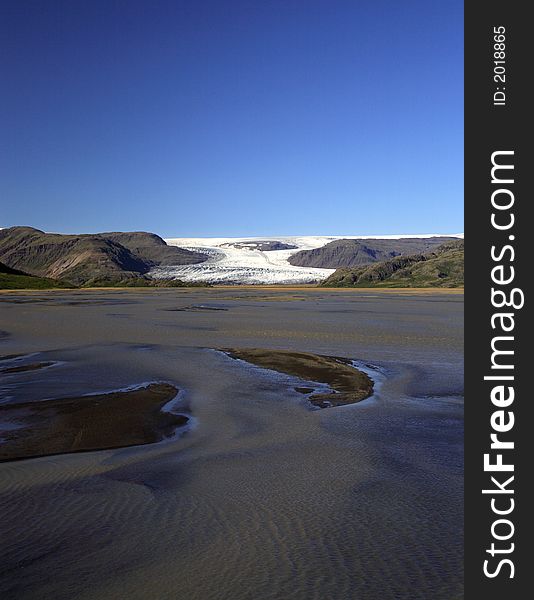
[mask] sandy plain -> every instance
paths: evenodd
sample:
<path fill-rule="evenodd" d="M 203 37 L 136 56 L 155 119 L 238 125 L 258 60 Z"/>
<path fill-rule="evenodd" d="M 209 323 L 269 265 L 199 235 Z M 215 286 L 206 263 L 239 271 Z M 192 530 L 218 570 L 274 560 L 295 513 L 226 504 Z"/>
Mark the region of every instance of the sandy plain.
<path fill-rule="evenodd" d="M 0 594 L 4 598 L 29 599 L 282 600 L 352 600 L 453 599 L 462 597 L 463 527 L 463 295 L 457 291 L 381 290 L 337 290 L 299 287 L 223 287 L 210 289 L 88 290 L 1 293 L 0 298 L 0 356 L 20 355 L 17 365 L 47 363 L 47 368 L 3 372 L 0 378 L 0 401 L 3 406 L 102 393 L 151 382 L 169 383 L 179 389 L 191 420 L 183 432 L 158 443 L 102 451 L 66 454 L 0 464 L 1 555 Z M 375 381 L 375 395 L 357 404 L 316 410 L 296 388 L 310 383 L 232 359 L 214 348 L 264 348 L 345 357 L 355 361 Z M 5 432 L 17 425 L 0 417 Z"/>

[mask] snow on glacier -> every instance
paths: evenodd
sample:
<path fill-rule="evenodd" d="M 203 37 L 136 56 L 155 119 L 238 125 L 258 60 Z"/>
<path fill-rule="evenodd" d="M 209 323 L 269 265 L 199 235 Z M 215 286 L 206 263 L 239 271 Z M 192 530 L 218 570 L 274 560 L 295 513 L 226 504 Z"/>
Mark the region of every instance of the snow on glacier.
<path fill-rule="evenodd" d="M 453 237 L 463 237 L 462 234 L 427 234 L 423 235 L 348 236 L 299 236 L 224 238 L 170 238 L 165 240 L 168 244 L 207 254 L 208 258 L 204 263 L 189 265 L 163 266 L 152 269 L 150 273 L 151 277 L 179 279 L 188 282 L 202 282 L 224 284 L 296 284 L 315 283 L 327 278 L 335 269 L 300 267 L 289 264 L 288 259 L 291 255 L 299 251 L 321 247 L 330 242 L 339 239 L 398 239 L 408 237 L 430 237 L 446 235 Z M 296 249 L 264 251 L 247 247 L 233 247 L 232 244 L 245 242 L 250 245 L 259 241 L 277 241 L 296 246 Z"/>

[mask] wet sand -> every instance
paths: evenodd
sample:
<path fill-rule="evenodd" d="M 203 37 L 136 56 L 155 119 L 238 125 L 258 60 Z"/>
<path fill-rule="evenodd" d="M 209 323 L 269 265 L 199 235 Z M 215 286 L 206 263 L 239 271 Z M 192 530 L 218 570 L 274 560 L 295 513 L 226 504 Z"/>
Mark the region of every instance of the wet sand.
<path fill-rule="evenodd" d="M 2 407 L 103 393 L 152 381 L 165 381 L 180 390 L 192 421 L 186 432 L 161 442 L 123 448 L 56 455 L 0 464 L 1 598 L 23 600 L 147 600 L 325 600 L 450 600 L 463 598 L 463 299 L 461 293 L 386 290 L 178 289 L 148 290 L 83 290 L 2 294 L 0 309 L 0 355 L 32 355 L 19 364 L 54 362 L 50 368 L 1 374 L 0 399 Z M 317 388 L 309 380 L 232 359 L 214 348 L 262 349 L 348 358 L 374 381 L 374 395 L 355 404 L 316 410 L 296 388 Z M 0 416 L 0 439 L 9 434 L 11 425 Z M 227 310 L 172 310 L 204 305 Z"/>
<path fill-rule="evenodd" d="M 18 425 L 3 434 L 0 446 L 0 461 L 24 459 L 57 454 L 107 449 L 154 443 L 169 435 L 178 427 L 185 425 L 189 419 L 184 415 L 175 415 L 162 411 L 163 407 L 177 396 L 178 391 L 173 385 L 153 383 L 136 389 L 71 398 L 16 403 L 0 406 L 0 417 L 3 422 Z M 20 372 L 13 369 L 4 372 Z"/>
<path fill-rule="evenodd" d="M 41 362 L 37 363 L 34 363 L 16 366 L 5 367 L 3 368 L 0 367 L 0 374 L 6 374 L 22 372 L 37 370 L 41 369 L 46 368 L 53 365 L 53 362 Z M 2 360 L 0 357 L 0 365 Z"/>
<path fill-rule="evenodd" d="M 314 393 L 308 398 L 311 403 L 320 408 L 339 406 L 356 403 L 370 396 L 373 390 L 373 383 L 369 376 L 352 366 L 350 360 L 345 358 L 320 356 L 311 353 L 267 350 L 254 348 L 255 349 L 222 349 L 232 358 L 243 360 L 260 367 L 294 376 L 304 380 L 326 384 L 330 387 L 331 391 L 320 393 Z M 305 393 L 308 388 L 299 387 L 295 390 Z M 310 394 L 315 390 L 310 388 Z"/>

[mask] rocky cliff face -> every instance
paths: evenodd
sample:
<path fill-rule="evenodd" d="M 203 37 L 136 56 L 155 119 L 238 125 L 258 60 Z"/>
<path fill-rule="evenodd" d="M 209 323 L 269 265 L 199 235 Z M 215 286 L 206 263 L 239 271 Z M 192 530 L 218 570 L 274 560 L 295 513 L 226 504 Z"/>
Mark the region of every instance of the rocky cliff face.
<path fill-rule="evenodd" d="M 180 248 L 168 246 L 160 237 L 145 232 L 76 235 L 51 234 L 29 227 L 11 227 L 0 231 L 0 260 L 9 267 L 20 270 L 32 275 L 70 281 L 75 284 L 86 284 L 94 280 L 104 280 L 117 281 L 146 274 L 153 266 L 163 264 L 189 264 L 201 262 L 207 258 L 203 255 Z"/>
<path fill-rule="evenodd" d="M 448 241 L 454 240 L 456 238 L 438 237 L 426 238 L 376 239 L 342 239 L 331 242 L 322 247 L 310 250 L 304 250 L 296 253 L 289 258 L 290 265 L 305 267 L 331 268 L 354 267 L 392 259 L 397 256 L 421 254 L 429 251 Z"/>
<path fill-rule="evenodd" d="M 431 252 L 424 254 L 397 257 L 388 261 L 384 261 L 361 267 L 348 269 L 344 268 L 337 270 L 320 285 L 327 287 L 462 287 L 464 283 L 464 240 L 457 240 L 443 244 Z"/>

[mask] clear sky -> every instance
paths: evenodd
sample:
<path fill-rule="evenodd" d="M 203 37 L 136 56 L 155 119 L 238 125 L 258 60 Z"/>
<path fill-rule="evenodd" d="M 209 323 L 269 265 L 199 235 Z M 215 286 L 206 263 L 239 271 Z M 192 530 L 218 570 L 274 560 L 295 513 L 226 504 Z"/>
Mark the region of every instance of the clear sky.
<path fill-rule="evenodd" d="M 87 232 L 118 230 L 148 230 L 167 236 L 348 235 L 463 231 L 463 3 L 456 0 L 46 0 L 0 0 L 0 226 L 29 225 L 48 231 Z"/>

